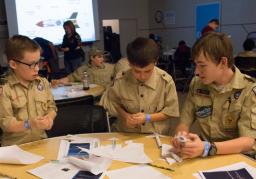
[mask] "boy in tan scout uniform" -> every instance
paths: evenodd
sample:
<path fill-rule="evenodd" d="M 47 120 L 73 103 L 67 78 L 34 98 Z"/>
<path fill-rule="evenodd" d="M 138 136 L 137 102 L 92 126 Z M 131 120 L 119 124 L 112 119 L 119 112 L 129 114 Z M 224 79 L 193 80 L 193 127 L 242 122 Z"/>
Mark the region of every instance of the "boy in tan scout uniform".
<path fill-rule="evenodd" d="M 104 59 L 103 54 L 104 52 L 95 47 L 92 47 L 89 52 L 89 64 L 83 65 L 76 70 L 68 76 L 58 80 L 53 80 L 52 83 L 54 85 L 63 84 L 67 84 L 71 82 L 79 82 L 82 80 L 83 76 L 83 72 L 85 72 L 86 71 L 89 75 L 89 80 L 91 84 L 96 84 L 104 86 L 106 88 L 110 85 L 112 84 L 113 75 L 114 71 L 114 65 L 106 63 L 104 63 Z"/>
<path fill-rule="evenodd" d="M 145 38 L 137 38 L 127 46 L 127 54 L 131 69 L 125 72 L 119 74 L 116 78 L 113 86 L 109 88 L 107 92 L 103 96 L 100 102 L 109 112 L 112 115 L 118 117 L 118 118 L 111 128 L 118 131 L 127 132 L 150 133 L 155 132 L 163 134 L 169 134 L 171 117 L 175 117 L 179 116 L 178 101 L 175 85 L 170 75 L 155 66 L 155 64 L 159 55 L 159 49 L 153 40 Z"/>
<path fill-rule="evenodd" d="M 181 121 L 176 130 L 176 134 L 183 134 L 189 139 L 184 143 L 180 143 L 177 138 L 172 142 L 175 147 L 178 153 L 184 158 L 205 157 L 209 155 L 238 153 L 252 151 L 256 149 L 255 141 L 256 135 L 256 85 L 253 79 L 249 76 L 243 74 L 234 66 L 232 45 L 230 39 L 223 33 L 212 32 L 200 38 L 195 44 L 192 50 L 192 55 L 196 65 L 195 73 L 196 77 L 191 81 L 190 89 L 181 114 Z M 188 133 L 191 125 L 196 121 L 199 123 L 199 136 L 196 134 Z"/>
<path fill-rule="evenodd" d="M 51 129 L 56 113 L 56 106 L 47 80 L 38 76 L 40 53 L 40 47 L 37 43 L 25 36 L 19 35 L 15 35 L 7 41 L 6 48 L 6 54 L 11 71 L 3 88 L 0 95 L 0 126 L 3 131 L 2 138 L 2 144 L 3 146 L 7 145 L 20 144 L 42 139 L 47 137 L 45 131 Z"/>

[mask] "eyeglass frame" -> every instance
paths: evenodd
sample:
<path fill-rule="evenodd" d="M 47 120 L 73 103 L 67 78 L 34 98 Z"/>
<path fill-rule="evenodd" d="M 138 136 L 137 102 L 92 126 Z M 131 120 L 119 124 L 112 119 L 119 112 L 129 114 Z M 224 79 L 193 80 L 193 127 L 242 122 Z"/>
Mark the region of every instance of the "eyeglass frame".
<path fill-rule="evenodd" d="M 29 69 L 35 69 L 37 65 L 39 68 L 39 66 L 42 61 L 41 57 L 39 60 L 40 61 L 34 62 L 31 64 L 26 63 L 19 60 L 11 59 L 14 61 L 25 65 L 29 67 Z"/>

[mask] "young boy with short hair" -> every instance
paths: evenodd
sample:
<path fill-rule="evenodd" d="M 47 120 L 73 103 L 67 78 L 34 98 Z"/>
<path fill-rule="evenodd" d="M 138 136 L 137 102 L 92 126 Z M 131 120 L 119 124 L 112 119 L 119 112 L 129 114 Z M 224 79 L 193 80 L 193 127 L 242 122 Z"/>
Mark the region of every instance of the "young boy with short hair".
<path fill-rule="evenodd" d="M 42 139 L 47 137 L 45 130 L 51 129 L 57 110 L 49 85 L 48 81 L 44 78 L 39 77 L 38 73 L 40 60 L 40 46 L 34 41 L 25 36 L 19 35 L 15 35 L 6 42 L 6 55 L 11 71 L 7 78 L 7 82 L 3 87 L 0 96 L 0 126 L 3 131 L 2 138 L 2 144 L 3 146 L 7 145 L 20 144 Z"/>
<path fill-rule="evenodd" d="M 159 49 L 156 43 L 151 39 L 139 37 L 127 45 L 127 56 L 131 69 L 117 75 L 113 85 L 103 96 L 100 102 L 109 112 L 112 116 L 116 116 L 118 118 L 112 127 L 114 131 L 127 132 L 150 133 L 155 132 L 168 135 L 170 132 L 170 122 L 172 117 L 179 117 L 179 108 L 176 90 L 174 82 L 169 74 L 155 66 L 156 63 L 159 56 Z"/>
<path fill-rule="evenodd" d="M 196 64 L 195 73 L 196 75 L 191 83 L 188 95 L 181 113 L 181 121 L 176 130 L 176 134 L 182 134 L 186 136 L 188 140 L 184 143 L 178 141 L 177 138 L 172 142 L 178 153 L 184 158 L 205 157 L 220 154 L 229 154 L 247 152 L 251 151 L 255 153 L 256 147 L 255 139 L 256 137 L 256 86 L 255 81 L 252 77 L 242 74 L 234 65 L 232 44 L 230 38 L 226 35 L 222 33 L 212 32 L 201 37 L 194 45 L 192 49 L 192 56 Z M 189 133 L 189 129 L 196 120 L 199 125 L 198 135 Z"/>

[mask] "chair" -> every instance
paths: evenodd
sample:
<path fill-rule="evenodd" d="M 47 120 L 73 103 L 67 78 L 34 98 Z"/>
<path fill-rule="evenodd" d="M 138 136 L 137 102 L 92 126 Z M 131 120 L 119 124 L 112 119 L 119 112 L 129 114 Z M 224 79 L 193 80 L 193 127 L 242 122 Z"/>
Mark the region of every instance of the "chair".
<path fill-rule="evenodd" d="M 256 77 L 256 57 L 241 57 L 237 56 L 239 57 L 235 57 L 235 66 L 236 64 L 237 68 L 239 68 L 242 73 L 249 75 L 253 77 Z"/>
<path fill-rule="evenodd" d="M 48 137 L 63 136 L 63 135 L 72 134 L 90 133 L 103 132 L 107 132 L 109 128 L 109 123 L 107 115 L 105 110 L 102 106 L 90 105 L 79 105 L 75 103 L 74 104 L 64 105 L 60 105 L 58 108 L 58 113 L 53 126 L 47 133 Z"/>

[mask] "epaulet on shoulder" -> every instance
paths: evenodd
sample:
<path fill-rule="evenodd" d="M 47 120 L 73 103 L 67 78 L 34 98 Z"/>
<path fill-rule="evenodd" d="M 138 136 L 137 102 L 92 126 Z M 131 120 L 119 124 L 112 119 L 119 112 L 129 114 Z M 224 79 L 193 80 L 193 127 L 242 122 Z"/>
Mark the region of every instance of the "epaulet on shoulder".
<path fill-rule="evenodd" d="M 116 74 L 115 80 L 117 80 L 123 78 L 126 72 L 121 72 L 123 71 L 119 72 Z"/>
<path fill-rule="evenodd" d="M 162 78 L 163 79 L 168 82 L 172 81 L 172 78 L 169 76 L 171 75 L 169 75 L 165 72 L 164 71 L 160 73 L 160 74 Z"/>
<path fill-rule="evenodd" d="M 255 84 L 256 80 L 256 79 L 248 75 L 244 74 L 244 78 L 251 82 L 254 82 Z"/>

